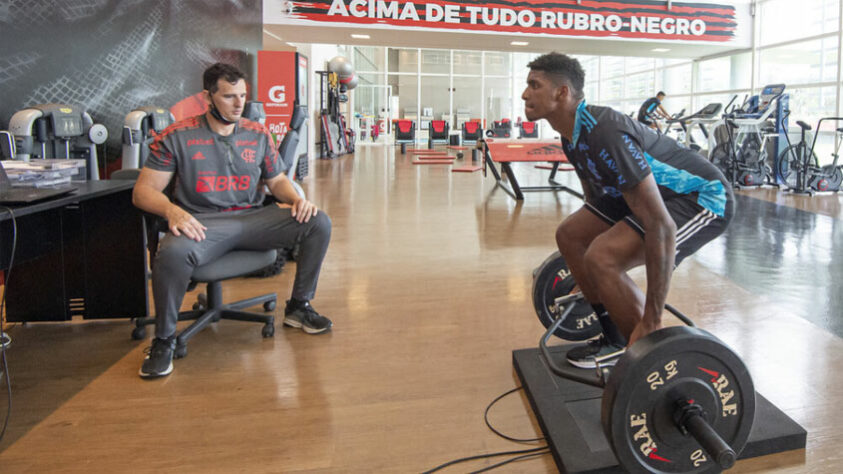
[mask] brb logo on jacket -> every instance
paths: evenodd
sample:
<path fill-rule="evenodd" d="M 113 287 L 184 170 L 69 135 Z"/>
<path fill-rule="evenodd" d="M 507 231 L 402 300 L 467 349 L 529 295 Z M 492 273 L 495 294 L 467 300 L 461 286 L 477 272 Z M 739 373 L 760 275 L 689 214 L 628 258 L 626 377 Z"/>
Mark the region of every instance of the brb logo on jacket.
<path fill-rule="evenodd" d="M 251 176 L 247 175 L 236 175 L 224 176 L 211 175 L 207 176 L 199 176 L 196 185 L 196 193 L 202 193 L 232 191 L 240 191 L 249 189 Z"/>

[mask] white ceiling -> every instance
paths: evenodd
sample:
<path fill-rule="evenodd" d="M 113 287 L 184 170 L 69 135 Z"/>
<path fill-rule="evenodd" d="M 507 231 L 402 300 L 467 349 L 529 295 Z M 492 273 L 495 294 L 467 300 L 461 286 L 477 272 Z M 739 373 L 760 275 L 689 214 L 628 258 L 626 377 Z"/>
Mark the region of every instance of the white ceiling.
<path fill-rule="evenodd" d="M 736 48 L 732 45 L 715 44 L 695 42 L 635 41 L 612 39 L 584 39 L 514 35 L 419 31 L 405 28 L 383 29 L 367 29 L 336 27 L 275 25 L 264 24 L 264 49 L 289 49 L 285 42 L 404 47 L 439 49 L 468 49 L 492 51 L 559 52 L 573 54 L 615 56 L 637 56 L 693 59 L 725 53 Z M 370 39 L 353 39 L 350 34 L 362 32 L 369 35 Z M 514 40 L 530 42 L 528 46 L 514 46 L 509 43 Z M 653 52 L 653 48 L 668 48 L 668 52 Z"/>

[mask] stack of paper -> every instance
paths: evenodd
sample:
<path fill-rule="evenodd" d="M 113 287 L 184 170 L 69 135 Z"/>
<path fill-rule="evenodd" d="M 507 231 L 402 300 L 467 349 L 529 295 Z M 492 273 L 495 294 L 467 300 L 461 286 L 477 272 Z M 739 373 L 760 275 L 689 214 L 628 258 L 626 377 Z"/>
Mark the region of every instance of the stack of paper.
<path fill-rule="evenodd" d="M 38 187 L 51 186 L 69 183 L 74 175 L 78 175 L 85 165 L 85 160 L 67 159 L 34 159 L 29 161 L 16 161 L 8 160 L 3 162 L 3 166 L 13 186 L 32 187 Z"/>

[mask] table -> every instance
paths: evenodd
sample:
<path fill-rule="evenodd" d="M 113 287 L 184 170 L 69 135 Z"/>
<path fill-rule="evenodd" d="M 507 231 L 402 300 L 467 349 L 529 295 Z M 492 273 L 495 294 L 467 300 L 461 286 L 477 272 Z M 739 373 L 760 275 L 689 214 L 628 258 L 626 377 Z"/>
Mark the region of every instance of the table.
<path fill-rule="evenodd" d="M 499 139 L 485 138 L 483 142 L 484 164 L 484 175 L 486 166 L 491 170 L 496 180 L 496 184 L 517 200 L 524 200 L 523 192 L 532 191 L 564 191 L 582 199 L 582 194 L 556 181 L 555 177 L 560 163 L 569 163 L 559 141 L 515 139 Z M 548 162 L 553 163 L 547 186 L 520 186 L 511 166 L 511 162 Z M 510 186 L 502 182 L 501 175 L 496 168 L 495 163 L 500 163 L 501 169 L 506 176 Z"/>
<path fill-rule="evenodd" d="M 147 256 L 144 241 L 142 214 L 130 203 L 134 181 L 104 180 L 74 183 L 78 190 L 72 194 L 27 205 L 11 206 L 17 225 L 17 242 L 11 274 L 7 271 L 6 304 L 7 322 L 35 321 L 67 321 L 78 315 L 88 319 L 145 317 L 148 313 L 148 292 L 146 280 Z M 0 269 L 8 269 L 11 258 L 13 227 L 10 214 L 0 207 Z"/>

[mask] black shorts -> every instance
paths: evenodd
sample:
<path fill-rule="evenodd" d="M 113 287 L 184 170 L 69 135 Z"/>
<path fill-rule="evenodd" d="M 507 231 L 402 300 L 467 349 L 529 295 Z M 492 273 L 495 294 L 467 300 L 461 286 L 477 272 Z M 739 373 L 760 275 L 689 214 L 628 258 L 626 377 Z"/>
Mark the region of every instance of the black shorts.
<path fill-rule="evenodd" d="M 652 124 L 654 122 L 648 117 L 638 117 L 638 121 L 648 126 Z"/>
<path fill-rule="evenodd" d="M 694 253 L 704 245 L 724 232 L 728 225 L 732 215 L 732 203 L 730 199 L 724 218 L 719 216 L 699 205 L 692 196 L 678 195 L 663 200 L 669 214 L 673 219 L 677 227 L 675 267 L 686 257 Z M 644 238 L 644 229 L 637 217 L 633 214 L 623 198 L 616 198 L 605 194 L 589 202 L 585 202 L 585 208 L 610 225 L 623 221 Z"/>

